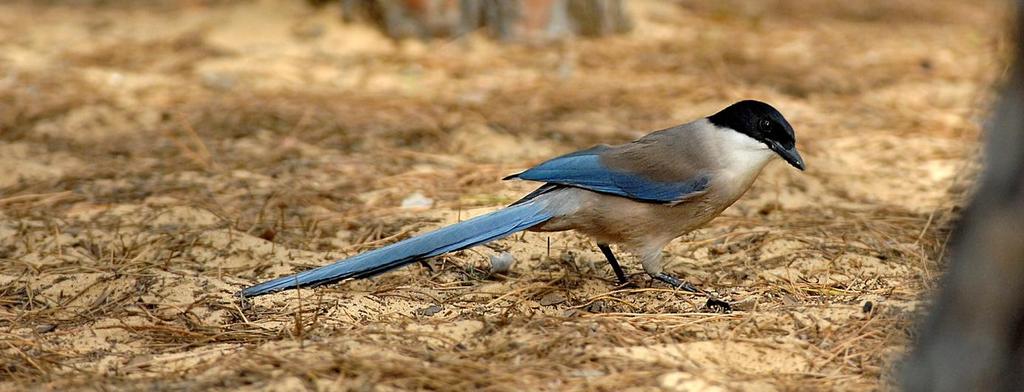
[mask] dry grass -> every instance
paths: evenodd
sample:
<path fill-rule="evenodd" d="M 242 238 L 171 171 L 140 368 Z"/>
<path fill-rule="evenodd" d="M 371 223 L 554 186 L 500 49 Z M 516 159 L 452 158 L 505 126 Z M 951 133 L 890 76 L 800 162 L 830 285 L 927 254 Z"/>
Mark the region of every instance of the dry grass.
<path fill-rule="evenodd" d="M 391 42 L 360 26 L 340 26 L 331 9 L 311 10 L 289 2 L 187 2 L 179 8 L 55 2 L 0 5 L 0 264 L 0 384 L 3 388 L 98 389 L 312 388 L 335 389 L 639 389 L 872 390 L 889 387 L 925 295 L 942 271 L 942 247 L 973 176 L 978 130 L 1003 64 L 1000 7 L 904 0 L 834 7 L 832 2 L 637 2 L 637 30 L 632 36 L 541 45 L 499 46 L 473 37 L 456 42 Z M 240 304 L 231 294 L 254 282 L 318 265 L 513 201 L 532 185 L 497 181 L 504 175 L 555 154 L 603 142 L 616 142 L 713 112 L 731 101 L 750 97 L 772 102 L 792 120 L 809 165 L 805 174 L 774 164 L 735 207 L 704 229 L 670 245 L 669 267 L 737 303 L 738 311 L 728 315 L 699 313 L 700 298 L 647 283 L 635 262 L 625 262 L 641 287 L 619 290 L 595 246 L 573 234 L 520 234 L 493 246 L 513 253 L 518 261 L 509 276 L 488 274 L 486 246 L 433 260 L 433 272 L 416 265 L 367 281 L 282 293 Z M 437 201 L 430 211 L 400 209 L 402 199 L 417 191 Z"/>

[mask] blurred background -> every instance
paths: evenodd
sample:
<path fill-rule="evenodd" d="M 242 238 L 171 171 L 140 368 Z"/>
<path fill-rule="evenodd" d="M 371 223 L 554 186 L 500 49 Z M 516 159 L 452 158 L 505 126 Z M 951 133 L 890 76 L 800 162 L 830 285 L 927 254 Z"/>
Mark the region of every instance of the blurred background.
<path fill-rule="evenodd" d="M 4 2 L 0 7 L 0 321 L 0 384 L 9 387 L 117 387 L 157 383 L 166 388 L 258 387 L 265 388 L 573 389 L 647 387 L 681 390 L 880 389 L 893 386 L 895 367 L 912 337 L 910 330 L 943 267 L 944 244 L 978 170 L 979 134 L 1008 61 L 1007 5 L 994 1 L 656 1 L 652 0 L 418 1 L 155 0 L 142 2 L 49 0 Z M 242 305 L 231 294 L 254 282 L 315 266 L 510 203 L 535 187 L 499 179 L 550 157 L 601 143 L 617 143 L 710 114 L 740 99 L 758 99 L 775 105 L 793 124 L 809 170 L 800 173 L 778 163 L 768 167 L 752 190 L 720 218 L 670 246 L 668 268 L 738 303 L 731 315 L 699 314 L 700 300 L 656 285 L 617 291 L 603 257 L 587 240 L 570 233 L 527 234 L 437 259 L 433 271 L 415 266 L 369 281 L 267 296 Z M 517 263 L 509 274 L 488 273 L 489 255 L 511 251 Z M 638 262 L 626 260 L 627 273 L 640 273 Z"/>

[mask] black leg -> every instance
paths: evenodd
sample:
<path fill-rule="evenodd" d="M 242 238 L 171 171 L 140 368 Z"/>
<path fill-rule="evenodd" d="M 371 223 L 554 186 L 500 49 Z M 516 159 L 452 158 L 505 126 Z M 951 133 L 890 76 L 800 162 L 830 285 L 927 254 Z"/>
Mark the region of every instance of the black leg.
<path fill-rule="evenodd" d="M 623 270 L 619 264 L 611 249 L 609 245 L 600 243 L 598 243 L 598 246 L 606 258 L 617 277 L 619 284 L 625 284 L 629 282 Z"/>
<path fill-rule="evenodd" d="M 678 289 L 694 293 L 705 295 L 708 299 L 705 305 L 705 308 L 717 313 L 730 313 L 732 309 L 728 302 L 716 298 L 709 293 L 695 286 L 688 282 L 662 272 L 655 275 L 654 278 L 666 283 Z"/>

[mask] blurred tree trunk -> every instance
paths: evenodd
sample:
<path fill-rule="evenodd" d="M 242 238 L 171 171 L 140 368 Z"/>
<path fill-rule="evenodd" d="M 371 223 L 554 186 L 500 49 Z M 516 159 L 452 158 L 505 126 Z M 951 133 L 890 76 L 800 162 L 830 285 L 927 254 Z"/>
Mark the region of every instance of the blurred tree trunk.
<path fill-rule="evenodd" d="M 482 28 L 498 39 L 505 40 L 516 40 L 555 39 L 574 35 L 597 36 L 621 33 L 630 30 L 632 24 L 625 11 L 623 0 L 340 0 L 345 21 L 363 20 L 376 24 L 391 37 L 398 38 L 418 37 L 422 38 L 457 36 Z"/>
<path fill-rule="evenodd" d="M 904 368 L 904 388 L 909 391 L 1024 391 L 1024 25 L 1024 5 L 1017 0 L 1016 52 L 1010 74 L 991 122 L 987 128 L 986 163 L 977 194 L 966 210 L 954 234 L 951 252 L 951 264 L 932 312 L 922 327 L 917 343 Z"/>

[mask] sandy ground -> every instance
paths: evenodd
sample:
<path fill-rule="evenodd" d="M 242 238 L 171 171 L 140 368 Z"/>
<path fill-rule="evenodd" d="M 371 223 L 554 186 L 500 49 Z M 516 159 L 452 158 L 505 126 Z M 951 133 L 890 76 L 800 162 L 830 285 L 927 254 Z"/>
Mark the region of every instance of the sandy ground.
<path fill-rule="evenodd" d="M 545 44 L 497 45 L 474 35 L 456 41 L 392 42 L 366 27 L 342 25 L 335 8 L 311 9 L 296 1 L 151 3 L 128 6 L 14 2 L 0 8 L 0 388 L 269 389 L 710 390 L 871 390 L 891 388 L 899 358 L 912 338 L 912 326 L 942 270 L 942 244 L 974 175 L 979 131 L 1003 65 L 1002 9 L 990 3 L 874 0 L 850 5 L 796 0 L 768 2 L 633 2 L 636 31 L 625 37 Z M 701 298 L 648 282 L 635 259 L 624 260 L 639 287 L 620 289 L 595 246 L 579 235 L 529 233 L 431 261 L 433 271 L 416 265 L 373 279 L 267 296 L 242 304 L 231 294 L 250 284 L 322 264 L 505 205 L 531 190 L 533 184 L 501 182 L 500 178 L 551 156 L 603 142 L 615 143 L 708 114 L 743 97 L 773 102 L 795 126 L 809 169 L 802 174 L 780 163 L 772 164 L 744 198 L 706 228 L 676 241 L 668 249 L 668 268 L 736 303 L 734 314 L 701 313 Z M 489 255 L 510 251 L 518 261 L 508 275 L 488 273 Z M 402 208 L 402 201 L 418 193 L 434 202 L 432 208 Z"/>

